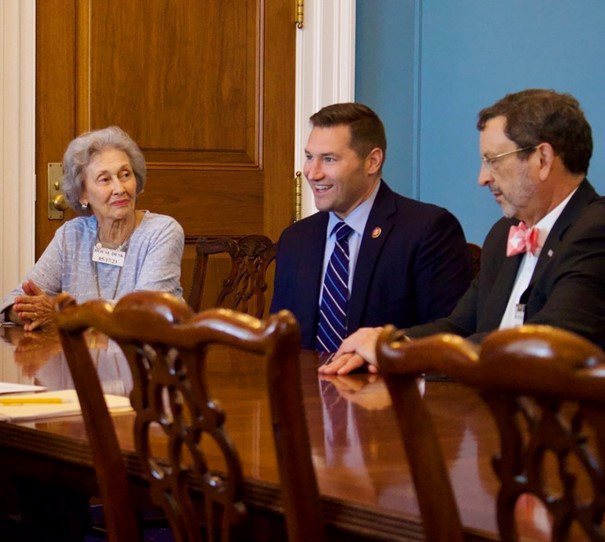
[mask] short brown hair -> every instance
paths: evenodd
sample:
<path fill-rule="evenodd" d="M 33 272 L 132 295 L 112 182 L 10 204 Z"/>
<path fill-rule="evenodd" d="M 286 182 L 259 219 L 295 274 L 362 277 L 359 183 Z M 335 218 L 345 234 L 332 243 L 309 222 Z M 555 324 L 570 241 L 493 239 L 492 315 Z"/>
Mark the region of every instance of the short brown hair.
<path fill-rule="evenodd" d="M 329 127 L 341 125 L 349 126 L 351 137 L 349 145 L 362 160 L 375 148 L 380 148 L 383 152 L 383 164 L 386 157 L 386 138 L 384 126 L 377 114 L 370 108 L 364 104 L 350 103 L 339 103 L 326 106 L 311 116 L 310 121 L 313 127 Z"/>
<path fill-rule="evenodd" d="M 502 116 L 506 118 L 505 134 L 521 148 L 534 146 L 544 142 L 549 143 L 560 158 L 568 171 L 572 173 L 587 173 L 593 147 L 591 128 L 585 117 L 577 99 L 569 94 L 543 89 L 528 89 L 515 93 L 509 94 L 491 106 L 481 110 L 478 117 L 477 127 L 481 132 L 485 127 L 487 121 L 495 117 Z M 526 159 L 529 152 L 519 153 Z"/>

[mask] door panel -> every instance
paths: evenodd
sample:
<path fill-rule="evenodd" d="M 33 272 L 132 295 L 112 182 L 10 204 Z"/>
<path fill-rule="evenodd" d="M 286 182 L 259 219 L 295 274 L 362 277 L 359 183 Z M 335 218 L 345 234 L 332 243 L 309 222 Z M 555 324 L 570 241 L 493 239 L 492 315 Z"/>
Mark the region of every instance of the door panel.
<path fill-rule="evenodd" d="M 263 96 L 258 75 L 263 59 L 260 53 L 258 29 L 262 27 L 256 2 L 235 0 L 182 2 L 138 0 L 104 0 L 91 3 L 90 25 L 80 27 L 80 43 L 90 43 L 90 52 L 81 71 L 90 76 L 81 80 L 79 101 L 89 106 L 91 126 L 105 126 L 110 122 L 129 127 L 133 136 L 145 150 L 149 161 L 187 164 L 191 169 L 218 164 L 238 164 L 258 168 L 259 147 L 262 119 L 257 113 Z M 84 113 L 81 118 L 86 123 L 88 114 Z"/>
<path fill-rule="evenodd" d="M 121 126 L 138 142 L 147 159 L 148 181 L 137 207 L 173 216 L 184 226 L 188 246 L 192 245 L 198 235 L 243 235 L 262 232 L 274 239 L 293 220 L 294 98 L 295 49 L 294 2 L 288 0 L 61 0 L 46 0 L 37 3 L 37 215 L 36 252 L 39 256 L 61 222 L 47 220 L 46 163 L 60 161 L 68 141 L 81 132 L 114 124 Z M 195 252 L 188 247 L 185 260 Z M 191 264 L 185 261 L 184 274 Z"/>

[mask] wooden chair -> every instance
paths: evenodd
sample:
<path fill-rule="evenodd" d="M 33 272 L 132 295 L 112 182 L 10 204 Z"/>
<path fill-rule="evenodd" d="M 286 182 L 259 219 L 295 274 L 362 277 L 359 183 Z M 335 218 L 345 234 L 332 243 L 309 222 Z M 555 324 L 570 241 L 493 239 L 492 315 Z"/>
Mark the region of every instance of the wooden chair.
<path fill-rule="evenodd" d="M 467 242 L 467 248 L 470 254 L 472 270 L 473 274 L 473 278 L 477 276 L 480 270 L 481 256 L 482 248 L 478 245 L 473 243 Z"/>
<path fill-rule="evenodd" d="M 323 540 L 323 527 L 320 516 L 318 492 L 304 413 L 299 368 L 300 337 L 297 323 L 289 312 L 283 311 L 264 322 L 228 309 L 212 309 L 196 315 L 184 303 L 170 295 L 156 292 L 134 292 L 124 297 L 114 306 L 100 300 L 90 301 L 78 306 L 68 294 L 58 296 L 56 304 L 59 334 L 81 403 L 106 516 L 110 540 L 129 542 L 140 539 L 128 495 L 126 472 L 113 426 L 83 334 L 87 328 L 94 327 L 116 341 L 124 351 L 132 372 L 134 385 L 130 400 L 136 413 L 134 440 L 141 467 L 150 486 L 152 500 L 163 507 L 178 541 L 231 540 L 232 528 L 241 524 L 246 512 L 242 498 L 243 477 L 238 455 L 224 427 L 226 413 L 211 398 L 206 382 L 205 357 L 209 344 L 223 344 L 244 351 L 261 353 L 267 362 L 267 387 L 288 532 L 290 541 Z M 208 438 L 220 448 L 228 472 L 220 474 L 211 469 L 200 447 Z M 170 443 L 170 458 L 156 459 L 149 445 L 151 428 L 161 428 Z M 196 506 L 190 491 L 192 486 L 203 490 L 203 506 Z M 186 455 L 193 461 L 185 463 Z"/>
<path fill-rule="evenodd" d="M 597 346 L 571 333 L 546 326 L 528 326 L 494 332 L 486 338 L 481 348 L 453 335 L 440 335 L 404 343 L 399 333 L 391 326 L 382 333 L 377 346 L 377 357 L 391 396 L 412 472 L 427 539 L 435 542 L 464 540 L 462 526 L 448 474 L 430 416 L 415 382 L 416 376 L 428 372 L 443 373 L 477 389 L 493 414 L 500 437 L 501 449 L 492 463 L 500 485 L 497 501 L 497 517 L 501 540 L 518 541 L 515 519 L 515 506 L 521 494 L 530 494 L 541 500 L 552 519 L 552 540 L 566 540 L 573 523 L 582 533 L 582 539 L 605 541 L 602 528 L 605 506 L 605 355 Z M 579 480 L 588 480 L 588 494 L 579 485 Z"/>
<path fill-rule="evenodd" d="M 198 240 L 196 246 L 196 255 L 191 292 L 189 298 L 189 305 L 196 311 L 200 311 L 203 292 L 207 276 L 209 255 L 224 253 L 229 255 L 231 260 L 231 268 L 228 276 L 224 280 L 216 301 L 215 306 L 219 307 L 223 306 L 262 318 L 264 313 L 265 305 L 265 293 L 267 286 L 265 279 L 268 267 L 275 257 L 276 253 L 276 248 L 273 242 L 267 237 L 263 235 L 248 235 L 238 239 L 226 237 L 211 239 L 203 237 Z"/>

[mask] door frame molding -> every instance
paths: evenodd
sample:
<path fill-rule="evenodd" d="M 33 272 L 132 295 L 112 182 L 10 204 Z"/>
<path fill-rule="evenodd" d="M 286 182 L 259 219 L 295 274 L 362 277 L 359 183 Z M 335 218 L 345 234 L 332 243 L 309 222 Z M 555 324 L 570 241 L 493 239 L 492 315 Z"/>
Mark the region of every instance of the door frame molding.
<path fill-rule="evenodd" d="M 0 149 L 0 214 L 0 260 L 1 264 L 0 291 L 2 296 L 16 285 L 33 265 L 35 238 L 35 124 L 35 66 L 36 0 L 0 0 Z M 293 173 L 302 170 L 305 144 L 310 130 L 308 122 L 309 116 L 326 104 L 354 100 L 355 34 L 355 0 L 334 0 L 330 2 L 319 0 L 305 0 L 305 16 L 304 27 L 297 31 L 296 65 L 295 161 Z M 306 216 L 316 211 L 310 189 L 303 182 L 302 199 L 302 215 Z"/>
<path fill-rule="evenodd" d="M 35 120 L 35 0 L 0 0 L 0 157 L 0 260 L 1 264 L 0 285 L 2 296 L 15 287 L 31 267 L 34 260 L 35 226 Z"/>
<path fill-rule="evenodd" d="M 323 106 L 339 102 L 354 101 L 355 77 L 355 26 L 356 0 L 334 0 L 327 2 L 320 0 L 305 0 L 304 11 L 304 27 L 298 30 L 296 48 L 296 70 L 295 161 L 293 174 L 298 171 L 302 171 L 304 160 L 304 149 L 310 130 L 308 118 Z M 302 192 L 302 217 L 307 216 L 316 212 L 312 193 L 307 183 L 303 181 Z"/>

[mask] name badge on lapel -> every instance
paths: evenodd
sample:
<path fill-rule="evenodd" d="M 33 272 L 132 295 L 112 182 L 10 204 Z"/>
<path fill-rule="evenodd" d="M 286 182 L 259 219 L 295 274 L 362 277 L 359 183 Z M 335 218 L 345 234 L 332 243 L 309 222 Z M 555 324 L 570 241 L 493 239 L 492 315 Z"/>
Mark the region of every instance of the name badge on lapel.
<path fill-rule="evenodd" d="M 93 248 L 92 260 L 95 262 L 107 264 L 116 266 L 123 267 L 126 253 L 125 251 L 112 249 L 103 247 L 99 243 Z"/>
<path fill-rule="evenodd" d="M 514 317 L 515 325 L 519 326 L 524 324 L 525 306 L 526 305 L 522 303 L 518 303 L 515 307 L 515 312 Z"/>

